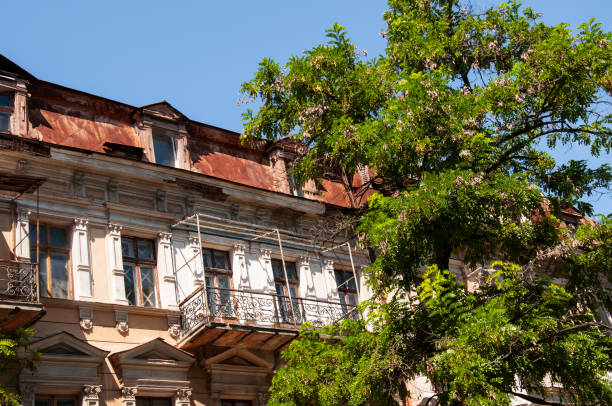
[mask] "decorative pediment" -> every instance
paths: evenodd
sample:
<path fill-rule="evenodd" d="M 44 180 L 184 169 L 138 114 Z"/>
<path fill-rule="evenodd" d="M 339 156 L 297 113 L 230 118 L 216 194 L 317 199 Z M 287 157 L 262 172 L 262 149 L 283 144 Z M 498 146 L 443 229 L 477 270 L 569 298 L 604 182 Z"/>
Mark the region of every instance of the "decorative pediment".
<path fill-rule="evenodd" d="M 47 388 L 61 388 L 66 393 L 77 393 L 83 390 L 83 386 L 101 384 L 101 371 L 104 360 L 109 353 L 78 338 L 66 332 L 62 332 L 52 336 L 42 339 L 31 344 L 30 349 L 40 352 L 40 358 L 35 371 L 23 370 L 20 376 L 20 381 L 24 384 L 35 383 L 40 390 Z"/>
<path fill-rule="evenodd" d="M 232 365 L 264 368 L 271 371 L 273 368 L 273 364 L 247 350 L 247 349 L 238 346 L 230 349 L 205 360 L 204 363 L 206 366 L 221 365 Z"/>
<path fill-rule="evenodd" d="M 143 106 L 140 108 L 146 113 L 150 113 L 150 114 L 172 120 L 186 120 L 187 117 L 165 100 L 163 101 Z"/>
<path fill-rule="evenodd" d="M 107 356 L 109 352 L 98 348 L 66 332 L 62 332 L 35 342 L 31 345 L 31 349 L 35 350 L 41 353 L 42 360 L 60 357 L 78 357 L 80 362 L 87 361 L 97 363 L 101 363 L 103 359 Z"/>
<path fill-rule="evenodd" d="M 160 337 L 146 343 L 124 351 L 111 354 L 110 359 L 115 369 L 121 377 L 124 386 L 137 386 L 140 392 L 142 388 L 157 388 L 161 390 L 189 386 L 189 382 L 187 378 L 187 372 L 195 360 L 193 356 L 167 343 Z"/>

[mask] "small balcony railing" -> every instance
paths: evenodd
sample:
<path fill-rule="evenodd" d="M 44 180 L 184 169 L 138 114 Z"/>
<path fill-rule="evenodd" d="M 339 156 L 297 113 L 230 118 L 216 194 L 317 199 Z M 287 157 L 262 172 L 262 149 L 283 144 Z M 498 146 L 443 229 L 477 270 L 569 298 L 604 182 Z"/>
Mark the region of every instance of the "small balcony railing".
<path fill-rule="evenodd" d="M 29 262 L 25 262 L 9 260 L 0 260 L 0 301 L 13 301 L 33 303 L 38 303 L 37 275 L 37 264 Z"/>
<path fill-rule="evenodd" d="M 206 287 L 206 298 L 204 287 L 200 287 L 183 301 L 180 306 L 182 330 L 183 336 L 187 336 L 200 326 L 208 323 L 219 322 L 234 324 L 250 325 L 255 327 L 268 328 L 297 329 L 302 324 L 307 321 L 318 327 L 326 325 L 336 325 L 344 319 L 350 318 L 356 320 L 360 317 L 355 305 L 304 298 L 291 298 L 284 296 L 253 291 Z"/>

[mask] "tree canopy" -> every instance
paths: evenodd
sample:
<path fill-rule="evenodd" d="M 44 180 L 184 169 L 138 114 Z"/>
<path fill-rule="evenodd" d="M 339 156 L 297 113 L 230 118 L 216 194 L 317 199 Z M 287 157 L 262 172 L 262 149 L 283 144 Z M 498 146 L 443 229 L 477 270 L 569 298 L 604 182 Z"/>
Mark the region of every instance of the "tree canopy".
<path fill-rule="evenodd" d="M 573 30 L 566 24 L 546 26 L 537 13 L 514 0 L 479 12 L 461 0 L 389 0 L 385 18 L 386 53 L 370 59 L 351 42 L 345 29 L 337 23 L 327 31 L 328 42 L 289 59 L 284 65 L 264 58 L 252 80 L 241 85 L 246 97 L 262 101 L 258 110 L 244 113 L 244 137 L 273 139 L 291 135 L 306 146 L 291 168 L 298 182 L 336 174 L 357 202 L 369 190 L 378 190 L 363 207 L 356 207 L 353 236 L 375 255 L 369 270 L 374 297 L 368 305 L 368 321 L 351 323 L 325 333 L 345 337 L 337 340 L 319 341 L 321 332 L 305 327 L 302 337 L 283 354 L 289 364 L 274 376 L 271 404 L 386 404 L 406 395 L 406 382 L 421 374 L 430 379 L 442 404 L 509 404 L 511 396 L 536 397 L 542 404 L 569 401 L 581 404 L 612 404 L 612 386 L 605 374 L 612 371 L 610 331 L 599 320 L 598 310 L 610 308 L 612 221 L 603 217 L 576 228 L 561 221 L 563 208 L 576 208 L 584 215 L 592 215 L 592 206 L 584 199 L 602 191 L 610 192 L 612 168 L 608 163 L 593 169 L 579 159 L 558 165 L 544 147 L 587 145 L 594 157 L 612 150 L 612 37 L 594 19 Z M 462 261 L 470 272 L 489 270 L 493 273 L 475 290 L 447 270 L 451 259 Z M 352 176 L 366 166 L 372 174 L 360 188 L 354 188 Z M 563 385 L 563 395 L 549 393 L 550 382 Z"/>

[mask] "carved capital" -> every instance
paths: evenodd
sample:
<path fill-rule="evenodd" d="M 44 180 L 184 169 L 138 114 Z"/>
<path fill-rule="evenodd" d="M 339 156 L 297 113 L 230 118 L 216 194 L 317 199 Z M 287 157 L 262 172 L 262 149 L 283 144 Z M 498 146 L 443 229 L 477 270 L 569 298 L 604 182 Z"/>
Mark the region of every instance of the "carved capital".
<path fill-rule="evenodd" d="M 234 243 L 234 254 L 244 256 L 245 254 L 245 245 L 240 243 L 236 243 L 235 245 Z"/>
<path fill-rule="evenodd" d="M 163 244 L 170 244 L 171 242 L 172 234 L 170 233 L 165 232 L 161 232 L 159 233 L 158 234 L 159 242 Z"/>
<path fill-rule="evenodd" d="M 266 406 L 270 398 L 270 394 L 269 393 L 259 392 L 257 395 L 259 406 Z"/>
<path fill-rule="evenodd" d="M 84 385 L 83 390 L 84 396 L 86 400 L 98 400 L 99 398 L 99 394 L 101 393 L 102 389 L 102 385 Z"/>
<path fill-rule="evenodd" d="M 136 395 L 138 391 L 138 387 L 124 387 L 123 386 L 122 391 L 123 400 L 135 400 Z"/>
<path fill-rule="evenodd" d="M 129 330 L 128 320 L 128 316 L 127 312 L 120 312 L 116 311 L 115 313 L 116 325 L 117 330 L 122 334 L 127 334 Z"/>
<path fill-rule="evenodd" d="M 199 245 L 200 241 L 197 233 L 190 233 L 188 239 L 189 237 L 189 245 L 195 248 L 199 248 Z"/>
<path fill-rule="evenodd" d="M 190 402 L 192 394 L 192 389 L 190 388 L 181 388 L 176 391 L 177 400 L 181 402 Z"/>
<path fill-rule="evenodd" d="M 270 260 L 271 258 L 271 250 L 269 249 L 261 248 L 260 251 L 260 255 L 262 259 L 266 260 Z"/>
<path fill-rule="evenodd" d="M 120 236 L 122 228 L 122 226 L 117 224 L 112 223 L 108 223 L 107 227 L 108 229 L 109 234 L 117 236 Z"/>
<path fill-rule="evenodd" d="M 88 220 L 85 218 L 75 218 L 74 220 L 74 224 L 75 230 L 77 230 L 86 231 L 88 226 Z"/>
<path fill-rule="evenodd" d="M 17 221 L 20 222 L 29 222 L 29 218 L 31 214 L 31 210 L 29 209 L 20 208 L 18 209 L 17 210 Z"/>
<path fill-rule="evenodd" d="M 329 271 L 333 271 L 333 267 L 334 263 L 333 259 L 324 259 L 323 264 L 324 262 L 324 268 L 328 270 Z"/>
<path fill-rule="evenodd" d="M 310 264 L 310 256 L 306 255 L 302 255 L 304 256 L 300 256 L 299 260 L 299 264 L 303 266 L 309 266 Z"/>
<path fill-rule="evenodd" d="M 35 392 L 36 387 L 35 384 L 29 383 L 21 383 L 20 386 L 20 391 L 21 399 L 24 405 L 30 404 L 33 405 Z"/>

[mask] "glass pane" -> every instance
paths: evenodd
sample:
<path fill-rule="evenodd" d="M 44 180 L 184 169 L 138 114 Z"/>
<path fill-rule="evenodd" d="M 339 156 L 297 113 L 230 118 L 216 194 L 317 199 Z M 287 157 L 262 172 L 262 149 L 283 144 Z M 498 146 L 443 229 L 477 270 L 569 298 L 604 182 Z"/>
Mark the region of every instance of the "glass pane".
<path fill-rule="evenodd" d="M 272 266 L 273 272 L 274 277 L 279 278 L 283 278 L 284 280 L 284 273 L 282 269 L 282 264 L 280 260 L 273 259 L 271 262 Z"/>
<path fill-rule="evenodd" d="M 174 166 L 173 151 L 170 138 L 164 137 L 154 136 L 153 139 L 154 146 L 155 162 L 158 164 L 169 166 Z"/>
<path fill-rule="evenodd" d="M 291 284 L 289 285 L 290 291 L 292 298 L 294 298 L 298 297 L 298 290 L 296 285 L 291 285 Z"/>
<path fill-rule="evenodd" d="M 68 298 L 68 275 L 67 271 L 68 255 L 64 253 L 58 253 L 52 252 L 51 255 L 52 291 L 52 296 L 56 298 Z"/>
<path fill-rule="evenodd" d="M 135 258 L 135 254 L 133 240 L 129 238 L 122 238 L 121 244 L 122 246 L 122 255 L 125 257 Z"/>
<path fill-rule="evenodd" d="M 229 289 L 230 287 L 230 280 L 228 276 L 224 275 L 220 275 L 219 274 L 218 279 L 219 288 Z"/>
<path fill-rule="evenodd" d="M 138 249 L 138 258 L 143 259 L 154 259 L 153 252 L 153 244 L 152 240 L 139 240 L 137 241 Z"/>
<path fill-rule="evenodd" d="M 293 262 L 285 262 L 285 263 L 288 279 L 293 280 L 298 280 L 298 277 L 296 269 L 296 264 Z"/>
<path fill-rule="evenodd" d="M 0 112 L 0 132 L 10 132 L 10 115 L 6 113 L 2 112 Z"/>
<path fill-rule="evenodd" d="M 10 107 L 11 105 L 11 100 L 10 95 L 4 94 L 0 94 L 0 106 L 6 107 Z"/>
<path fill-rule="evenodd" d="M 51 227 L 50 228 L 50 245 L 58 247 L 66 247 L 67 245 L 66 230 L 61 228 Z"/>
<path fill-rule="evenodd" d="M 210 249 L 203 249 L 203 256 L 204 266 L 207 267 L 212 267 L 212 253 Z"/>
<path fill-rule="evenodd" d="M 279 282 L 275 283 L 275 289 L 277 294 L 280 295 L 284 295 L 284 287 L 282 283 L 277 283 Z"/>
<path fill-rule="evenodd" d="M 226 252 L 218 251 L 214 251 L 214 259 L 215 267 L 221 269 L 229 269 L 228 265 L 227 254 Z"/>
<path fill-rule="evenodd" d="M 206 275 L 205 278 L 206 286 L 209 287 L 214 287 L 214 276 L 212 275 Z"/>
<path fill-rule="evenodd" d="M 49 291 L 47 281 L 48 281 L 47 264 L 47 254 L 44 252 L 40 252 L 39 273 L 39 289 L 41 297 L 49 297 Z M 36 252 L 33 252 L 32 255 L 34 256 L 33 260 L 35 261 Z"/>
<path fill-rule="evenodd" d="M 30 223 L 29 225 L 30 231 L 29 229 L 30 244 L 34 246 L 37 242 L 36 225 L 35 223 Z M 46 226 L 42 225 L 39 225 L 40 231 L 40 244 L 42 245 L 46 245 Z"/>
<path fill-rule="evenodd" d="M 125 263 L 125 261 L 123 265 L 124 273 L 124 282 L 126 299 L 130 305 L 137 305 L 136 297 L 135 276 L 135 265 L 130 263 Z"/>
<path fill-rule="evenodd" d="M 334 270 L 335 278 L 337 287 L 341 287 L 344 281 L 344 276 L 342 271 Z"/>
<path fill-rule="evenodd" d="M 153 268 L 149 267 L 141 267 L 140 271 L 143 301 L 143 305 L 146 307 L 156 307 L 156 298 L 155 279 L 154 272 Z"/>
<path fill-rule="evenodd" d="M 57 400 L 56 402 L 56 406 L 74 406 L 75 404 L 74 400 Z"/>
<path fill-rule="evenodd" d="M 352 289 L 355 290 L 357 289 L 356 285 L 356 281 L 351 272 L 347 272 L 346 274 L 348 278 L 347 277 L 347 281 L 346 285 L 348 289 Z"/>

